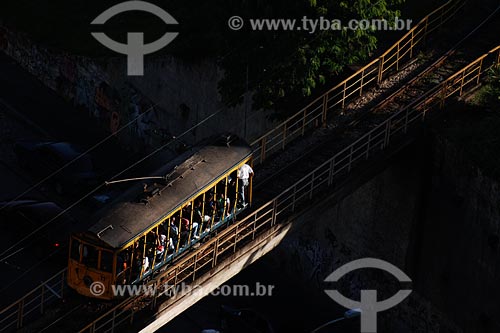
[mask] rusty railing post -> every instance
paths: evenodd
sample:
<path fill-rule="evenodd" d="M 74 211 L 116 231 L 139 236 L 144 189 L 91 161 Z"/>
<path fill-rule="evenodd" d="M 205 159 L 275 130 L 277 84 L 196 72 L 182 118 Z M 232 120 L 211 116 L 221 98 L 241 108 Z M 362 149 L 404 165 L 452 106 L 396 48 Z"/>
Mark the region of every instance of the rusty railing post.
<path fill-rule="evenodd" d="M 271 226 L 274 226 L 276 224 L 277 206 L 277 199 L 274 199 L 272 207 L 272 217 Z M 256 223 L 254 226 L 254 232 L 255 234 L 255 229 Z"/>
<path fill-rule="evenodd" d="M 327 93 L 323 96 L 322 111 L 322 126 L 325 127 L 326 127 L 327 110 L 328 98 L 328 93 Z"/>
<path fill-rule="evenodd" d="M 24 308 L 24 298 L 19 302 L 18 315 L 17 324 L 17 328 L 21 328 L 23 324 Z"/>
<path fill-rule="evenodd" d="M 415 29 L 412 29 L 411 34 L 410 52 L 410 60 L 413 56 L 414 40 L 414 35 Z"/>
<path fill-rule="evenodd" d="M 476 84 L 477 86 L 480 82 L 480 76 L 482 71 L 483 59 L 485 58 L 481 59 L 479 66 L 479 68 L 477 80 Z"/>
<path fill-rule="evenodd" d="M 328 186 L 331 186 L 333 181 L 333 176 L 335 165 L 335 155 L 331 160 L 329 165 L 328 182 Z"/>
<path fill-rule="evenodd" d="M 399 71 L 399 67 L 400 53 L 400 45 L 399 41 L 397 45 L 396 62 L 396 71 Z"/>
<path fill-rule="evenodd" d="M 460 83 L 460 89 L 459 96 L 462 96 L 463 92 L 464 81 L 465 77 L 465 72 L 467 71 L 462 71 L 462 75 Z M 480 69 L 479 68 L 478 79 L 480 74 Z"/>
<path fill-rule="evenodd" d="M 425 23 L 423 37 L 423 44 L 426 44 L 427 39 L 428 23 L 429 16 L 426 16 L 425 19 Z"/>
<path fill-rule="evenodd" d="M 238 232 L 239 225 L 238 223 L 234 229 L 235 231 L 234 238 L 234 242 L 233 253 L 236 253 L 237 246 L 237 242 Z"/>
<path fill-rule="evenodd" d="M 348 81 L 344 80 L 343 88 L 342 105 L 342 112 L 344 111 L 345 105 L 346 92 L 347 86 L 347 82 Z"/>
<path fill-rule="evenodd" d="M 447 90 L 448 84 L 447 86 L 447 81 L 444 81 L 443 83 L 443 87 L 441 92 L 440 105 L 440 109 L 442 109 L 444 107 L 446 98 L 447 98 Z"/>
<path fill-rule="evenodd" d="M 214 243 L 214 248 L 213 252 L 214 251 L 213 255 L 212 268 L 216 266 L 217 262 L 217 257 L 218 247 L 219 239 L 218 237 Z"/>
<path fill-rule="evenodd" d="M 262 138 L 261 146 L 261 150 L 260 163 L 263 163 L 266 157 L 266 150 L 267 136 L 266 136 Z"/>
<path fill-rule="evenodd" d="M 362 96 L 362 94 L 364 83 L 364 77 L 365 71 L 364 68 L 361 74 L 360 87 L 360 92 L 359 96 Z"/>
<path fill-rule="evenodd" d="M 384 58 L 386 56 L 382 55 L 380 58 L 379 65 L 377 81 L 377 84 L 380 84 L 382 81 L 383 74 Z"/>

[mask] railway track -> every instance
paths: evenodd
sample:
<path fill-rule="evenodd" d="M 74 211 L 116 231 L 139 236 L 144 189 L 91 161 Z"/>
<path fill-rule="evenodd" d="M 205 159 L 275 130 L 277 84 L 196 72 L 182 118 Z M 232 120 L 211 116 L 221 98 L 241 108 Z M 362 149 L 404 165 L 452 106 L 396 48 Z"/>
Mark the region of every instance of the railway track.
<path fill-rule="evenodd" d="M 487 32 L 488 19 L 496 9 L 498 4 L 491 2 L 478 5 L 469 4 L 464 10 L 469 14 L 459 21 L 453 20 L 448 24 L 448 30 L 430 37 L 433 46 L 424 53 L 400 66 L 400 70 L 369 90 L 363 90 L 363 94 L 345 105 L 345 107 L 329 111 L 327 118 L 322 127 L 318 129 L 318 119 L 314 130 L 292 140 L 285 140 L 282 151 L 275 153 L 266 159 L 266 163 L 259 168 L 257 177 L 260 183 L 264 183 L 276 174 L 275 170 L 282 170 L 288 165 L 294 163 L 295 157 L 303 154 L 310 150 L 309 146 L 320 145 L 334 137 L 342 136 L 345 130 L 353 129 L 353 125 L 366 119 L 369 114 L 377 114 L 382 118 L 384 113 L 388 115 L 395 109 L 405 105 L 409 100 L 417 98 L 429 87 L 438 84 L 453 73 L 464 66 L 478 54 L 488 49 L 488 44 L 479 39 L 474 40 L 474 45 L 469 47 L 461 47 L 468 52 L 460 52 L 459 44 L 481 33 Z M 300 132 L 301 121 L 295 121 L 287 127 L 287 131 L 293 133 Z M 496 27 L 491 23 L 490 36 L 494 40 Z"/>
<path fill-rule="evenodd" d="M 343 126 L 339 127 L 319 144 L 304 151 L 293 160 L 289 160 L 282 166 L 266 174 L 264 179 L 256 183 L 254 187 L 258 194 L 254 195 L 258 200 L 257 204 L 265 202 L 274 197 L 317 166 L 321 164 L 343 148 L 371 129 L 377 126 L 389 117 L 426 93 L 465 66 L 478 56 L 486 52 L 497 43 L 484 41 L 494 40 L 497 26 L 500 26 L 500 6 L 494 11 L 490 12 L 478 26 L 469 32 L 450 49 L 400 88 L 374 107 L 362 111 Z M 267 166 L 266 165 L 255 171 L 257 173 Z"/>

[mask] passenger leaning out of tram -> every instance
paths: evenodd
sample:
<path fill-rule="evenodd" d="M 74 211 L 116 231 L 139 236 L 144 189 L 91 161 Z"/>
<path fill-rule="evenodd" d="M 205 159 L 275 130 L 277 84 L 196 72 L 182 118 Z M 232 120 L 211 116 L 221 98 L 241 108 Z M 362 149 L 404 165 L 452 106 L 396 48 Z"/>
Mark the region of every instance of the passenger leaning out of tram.
<path fill-rule="evenodd" d="M 197 222 L 192 222 L 188 219 L 182 216 L 181 221 L 181 243 L 185 245 L 187 241 L 191 234 L 191 239 L 199 239 L 198 232 L 198 228 L 199 226 Z"/>
<path fill-rule="evenodd" d="M 248 189 L 250 178 L 254 176 L 254 172 L 252 168 L 247 164 L 243 164 L 237 171 L 237 176 L 239 180 L 240 193 L 240 203 L 243 207 L 247 205 L 246 198 L 248 195 Z"/>

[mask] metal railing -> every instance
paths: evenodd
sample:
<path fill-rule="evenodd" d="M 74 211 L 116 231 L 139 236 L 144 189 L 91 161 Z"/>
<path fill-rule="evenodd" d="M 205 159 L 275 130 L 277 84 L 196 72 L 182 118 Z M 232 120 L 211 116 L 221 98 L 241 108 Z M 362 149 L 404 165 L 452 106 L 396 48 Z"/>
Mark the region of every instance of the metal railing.
<path fill-rule="evenodd" d="M 254 164 L 261 163 L 270 155 L 284 148 L 290 142 L 299 136 L 303 136 L 306 131 L 326 122 L 327 112 L 337 108 L 342 108 L 355 97 L 362 94 L 365 89 L 379 83 L 390 70 L 398 70 L 402 61 L 413 57 L 415 49 L 431 33 L 452 17 L 464 4 L 465 0 L 450 0 L 426 16 L 397 42 L 383 54 L 334 87 L 278 126 L 257 139 L 251 145 L 254 151 Z M 43 314 L 44 304 L 49 301 L 43 296 L 46 291 L 43 286 L 54 280 L 65 280 L 66 270 L 63 270 L 5 309 L 0 311 L 0 332 L 13 326 L 21 327 L 26 316 L 34 312 L 24 307 L 34 304 L 35 300 L 29 300 L 32 296 L 39 295 L 38 306 Z M 8 314 L 15 309 L 19 312 L 15 316 Z"/>
<path fill-rule="evenodd" d="M 183 264 L 186 259 L 192 260 L 195 266 L 193 278 L 200 269 L 206 267 L 208 262 L 201 263 L 200 259 L 205 259 L 211 256 L 215 259 L 209 267 L 214 267 L 220 254 L 226 252 L 231 248 L 224 243 L 231 240 L 231 245 L 236 250 L 239 240 L 245 240 L 252 234 L 252 240 L 262 227 L 274 225 L 277 216 L 288 210 L 294 212 L 300 200 L 307 197 L 311 198 L 321 189 L 332 184 L 333 178 L 344 172 L 349 172 L 355 163 L 362 159 L 371 156 L 375 152 L 384 148 L 395 135 L 406 132 L 410 124 L 421 117 L 425 117 L 427 110 L 439 103 L 442 107 L 447 98 L 456 94 L 461 95 L 466 87 L 478 84 L 485 69 L 484 65 L 490 58 L 494 64 L 500 63 L 500 54 L 498 46 L 452 76 L 437 87 L 417 100 L 411 105 L 392 116 L 383 124 L 373 129 L 348 147 L 337 154 L 329 161 L 324 163 L 309 175 L 297 182 L 293 187 L 286 190 L 272 202 L 265 205 L 251 215 L 225 231 L 216 238 L 219 243 L 216 247 L 213 242 L 208 244 L 214 246 L 208 255 L 184 259 L 179 265 Z M 0 331 L 21 327 L 28 317 L 36 312 L 43 313 L 45 307 L 59 295 L 62 295 L 65 288 L 66 268 L 23 297 L 0 312 Z M 123 322 L 120 318 L 132 318 L 130 313 L 118 305 L 111 319 L 112 327 Z M 453 8 L 457 9 L 458 4 L 453 7 L 446 7 L 451 1 L 432 13 L 449 13 Z M 242 233 L 243 223 L 253 218 L 252 226 L 246 226 L 248 234 Z M 314 118 L 307 120 L 303 117 L 302 124 L 309 124 Z M 98 331 L 102 326 L 95 326 L 98 320 L 91 325 Z M 431 12 L 423 21 L 430 22 Z M 176 272 L 173 278 L 176 282 L 180 278 Z M 390 48 L 383 56 L 391 53 Z M 222 238 L 232 232 L 232 236 Z M 269 211 L 262 211 L 271 206 Z M 368 68 L 373 62 L 363 68 Z M 170 270 L 167 274 L 174 274 Z M 127 300 L 122 306 L 131 300 Z"/>
<path fill-rule="evenodd" d="M 278 222 L 286 222 L 285 217 L 295 212 L 301 207 L 309 205 L 312 199 L 316 198 L 328 188 L 335 187 L 336 180 L 344 179 L 359 163 L 384 150 L 390 145 L 394 147 L 399 143 L 403 144 L 408 132 L 419 127 L 432 109 L 442 109 L 447 99 L 456 95 L 461 96 L 469 88 L 476 87 L 487 70 L 500 64 L 500 45 L 488 53 L 482 56 L 428 92 L 381 123 L 288 188 L 271 201 L 265 204 L 242 220 L 230 226 L 191 254 L 181 259 L 173 266 L 167 269 L 161 276 L 151 283 L 158 292 L 153 296 L 140 298 L 143 305 L 156 305 L 158 300 L 166 297 L 164 286 L 178 289 L 181 283 L 191 283 L 212 269 L 223 259 L 235 254 L 240 249 L 254 240 L 264 231 L 269 231 L 276 227 Z M 125 301 L 83 328 L 80 332 L 113 332 L 119 328 L 119 324 L 132 321 L 136 310 L 129 305 L 136 299 L 132 298 Z M 267 241 L 266 238 L 258 240 L 263 243 Z"/>
<path fill-rule="evenodd" d="M 443 108 L 447 99 L 456 95 L 461 96 L 468 89 L 478 86 L 486 71 L 500 64 L 500 45 L 477 59 L 419 98 L 410 105 L 402 109 L 374 128 L 284 191 L 280 195 L 237 223 L 229 227 L 192 254 L 183 258 L 153 282 L 158 286 L 157 290 L 161 291 L 160 285 L 167 284 L 175 288 L 182 282 L 192 281 L 217 265 L 221 257 L 235 253 L 243 246 L 254 240 L 263 230 L 268 230 L 276 225 L 278 217 L 297 211 L 298 207 L 307 203 L 327 188 L 335 185 L 335 179 L 351 172 L 358 163 L 383 150 L 392 142 L 396 141 L 426 118 L 426 114 L 432 109 Z M 62 297 L 65 287 L 65 270 L 63 270 L 22 298 L 0 312 L 0 326 L 2 331 L 18 328 L 34 313 L 43 313 L 45 307 L 58 297 Z M 85 327 L 81 332 L 112 332 L 122 324 L 132 322 L 136 310 L 131 305 L 135 300 L 131 297 Z M 155 304 L 163 293 L 159 292 L 156 297 L 149 299 L 149 304 Z"/>
<path fill-rule="evenodd" d="M 304 135 L 306 131 L 326 123 L 328 114 L 335 110 L 344 109 L 349 102 L 362 95 L 365 90 L 378 84 L 391 72 L 399 71 L 401 63 L 410 59 L 416 54 L 415 49 L 425 41 L 426 37 L 440 27 L 447 21 L 452 18 L 457 11 L 463 7 L 465 0 L 451 0 L 429 14 L 424 18 L 383 54 L 360 69 L 355 73 L 329 90 L 283 122 L 251 143 L 254 154 L 254 164 L 262 163 L 267 157 L 285 148 L 285 146 L 296 138 Z"/>
<path fill-rule="evenodd" d="M 66 273 L 67 269 L 64 269 L 15 302 L 6 308 L 0 311 L 0 332 L 13 330 L 21 328 L 26 321 L 36 317 L 37 314 L 43 314 L 46 307 L 56 300 L 63 298 L 66 287 Z"/>

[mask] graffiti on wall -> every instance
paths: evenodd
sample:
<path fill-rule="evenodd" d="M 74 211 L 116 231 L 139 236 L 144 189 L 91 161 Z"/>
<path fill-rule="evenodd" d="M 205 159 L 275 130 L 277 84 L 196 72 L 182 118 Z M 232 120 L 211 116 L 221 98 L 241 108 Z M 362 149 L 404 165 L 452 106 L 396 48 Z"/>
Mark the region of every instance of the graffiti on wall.
<path fill-rule="evenodd" d="M 70 56 L 65 56 L 61 59 L 61 63 L 59 69 L 59 75 L 56 79 L 56 91 L 64 98 L 68 101 L 73 101 L 75 97 L 77 77 L 77 64 Z"/>
<path fill-rule="evenodd" d="M 103 127 L 107 129 L 111 134 L 116 134 L 119 128 L 120 122 L 119 108 L 120 102 L 120 98 L 118 92 L 105 82 L 100 82 L 96 89 L 95 96 L 95 115 L 100 121 Z"/>
<path fill-rule="evenodd" d="M 140 92 L 131 86 L 123 87 L 118 91 L 108 79 L 105 71 L 88 58 L 52 51 L 35 44 L 23 34 L 0 27 L 0 49 L 14 59 L 24 68 L 39 79 L 45 85 L 55 91 L 79 110 L 98 120 L 103 130 L 116 135 L 123 124 L 135 119 L 129 131 L 124 131 L 119 135 L 129 135 L 124 140 L 129 143 L 134 143 L 138 145 L 137 149 L 151 148 L 155 145 L 162 144 L 171 139 L 170 133 L 162 124 L 162 110 Z"/>
<path fill-rule="evenodd" d="M 90 62 L 80 59 L 80 61 L 76 62 L 77 66 L 77 79 L 75 83 L 75 96 L 74 103 L 77 108 L 88 113 L 89 116 L 95 118 L 98 116 L 95 110 L 95 96 L 99 82 L 105 82 L 106 80 L 100 74 L 99 69 Z"/>
<path fill-rule="evenodd" d="M 162 146 L 172 140 L 173 136 L 168 129 L 163 126 L 161 116 L 164 112 L 160 108 L 134 88 L 130 86 L 130 91 L 132 92 L 128 109 L 129 109 L 129 117 L 132 122 L 131 130 L 134 136 L 141 138 L 143 146 Z"/>

